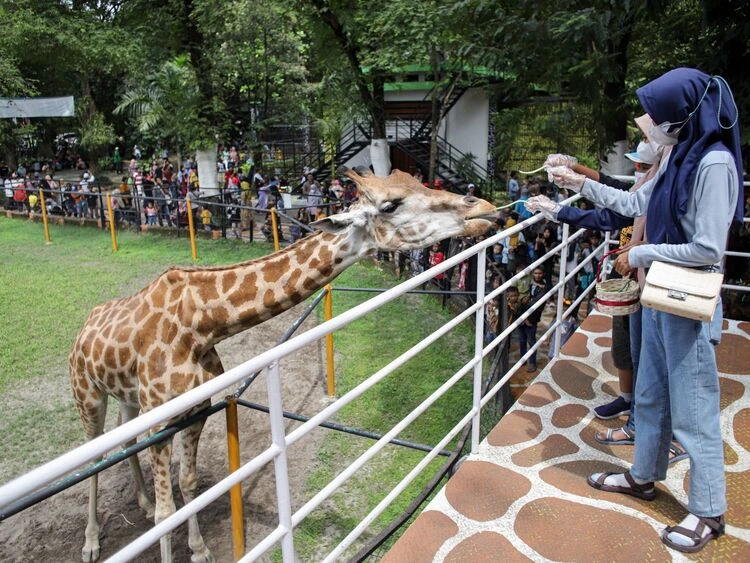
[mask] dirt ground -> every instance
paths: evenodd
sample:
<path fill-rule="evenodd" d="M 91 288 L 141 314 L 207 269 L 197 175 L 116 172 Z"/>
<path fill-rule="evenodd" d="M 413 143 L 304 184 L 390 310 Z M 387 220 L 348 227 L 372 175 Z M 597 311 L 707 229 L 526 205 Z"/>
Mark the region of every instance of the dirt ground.
<path fill-rule="evenodd" d="M 0 562 L 80 562 L 86 523 L 88 496 L 87 482 L 83 482 L 0 523 Z M 100 560 L 110 556 L 153 525 L 137 505 L 131 471 L 126 463 L 121 463 L 100 474 L 98 510 L 102 531 Z M 319 341 L 281 362 L 281 373 L 284 410 L 311 416 L 327 404 L 324 342 Z M 245 518 L 246 549 L 254 545 L 277 525 L 275 482 L 272 462 L 242 484 Z M 221 343 L 218 348 L 226 370 L 272 347 L 303 309 L 301 305 L 261 325 Z M 199 494 L 227 475 L 227 451 L 224 413 L 217 413 L 208 420 L 201 438 L 198 463 Z M 229 497 L 225 495 L 200 513 L 199 522 L 206 543 L 218 562 L 233 562 Z M 291 448 L 288 457 L 293 510 L 304 504 L 305 478 L 315 463 L 317 450 L 327 430 L 316 430 Z M 266 413 L 239 407 L 241 462 L 247 462 L 270 444 L 270 429 Z M 191 553 L 187 544 L 187 525 L 182 525 L 173 535 L 173 553 L 177 563 L 189 561 Z M 243 395 L 244 399 L 266 405 L 266 377 L 262 374 Z M 173 456 L 172 479 L 177 508 L 183 505 L 177 482 L 178 454 Z M 139 557 L 137 561 L 160 561 L 158 543 Z M 152 484 L 147 453 L 141 452 L 140 457 L 150 490 Z M 308 319 L 297 334 L 313 326 L 314 320 Z M 287 433 L 300 423 L 287 421 Z M 67 385 L 57 391 L 62 394 L 70 394 Z M 116 411 L 116 405 L 110 401 L 109 411 Z"/>

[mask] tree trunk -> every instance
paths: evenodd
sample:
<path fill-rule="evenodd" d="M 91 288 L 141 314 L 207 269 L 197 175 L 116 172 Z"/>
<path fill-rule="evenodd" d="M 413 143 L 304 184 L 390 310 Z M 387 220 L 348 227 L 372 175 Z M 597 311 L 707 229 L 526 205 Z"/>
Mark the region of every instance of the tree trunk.
<path fill-rule="evenodd" d="M 360 46 L 352 42 L 351 35 L 347 33 L 341 20 L 331 7 L 329 3 L 323 0 L 311 0 L 311 4 L 316 10 L 320 18 L 331 30 L 348 59 L 360 97 L 370 116 L 372 125 L 371 154 L 371 160 L 376 175 L 386 175 L 390 173 L 391 166 L 385 127 L 384 94 L 384 79 L 377 69 L 370 69 L 370 85 L 362 69 L 362 65 L 359 58 Z"/>
<path fill-rule="evenodd" d="M 613 144 L 601 161 L 601 170 L 606 174 L 628 174 L 632 172 L 632 166 L 624 156 L 628 151 L 627 132 L 628 115 L 625 102 L 628 92 L 626 81 L 628 66 L 627 52 L 635 22 L 635 10 L 631 10 L 626 19 L 623 31 L 617 43 L 609 43 L 609 54 L 614 58 L 616 71 L 604 85 L 603 90 L 606 101 L 605 105 L 608 115 L 604 115 L 604 138 Z"/>
<path fill-rule="evenodd" d="M 430 144 L 428 168 L 428 186 L 433 187 L 435 183 L 437 156 L 437 145 L 438 129 L 440 121 L 440 97 L 438 94 L 438 85 L 440 81 L 440 71 L 437 51 L 433 44 L 430 50 L 430 63 L 433 80 L 433 87 L 431 93 L 431 112 L 430 117 L 431 121 L 430 136 Z"/>

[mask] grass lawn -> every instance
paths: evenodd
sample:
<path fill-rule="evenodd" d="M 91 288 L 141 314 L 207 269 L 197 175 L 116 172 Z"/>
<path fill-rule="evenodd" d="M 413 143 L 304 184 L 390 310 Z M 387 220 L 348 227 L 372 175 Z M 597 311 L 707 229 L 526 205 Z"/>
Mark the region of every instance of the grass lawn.
<path fill-rule="evenodd" d="M 0 483 L 49 459 L 80 443 L 83 433 L 67 387 L 67 353 L 90 309 L 102 301 L 131 294 L 171 265 L 191 265 L 189 241 L 160 235 L 124 232 L 119 235 L 120 251 L 113 254 L 109 233 L 79 226 L 52 226 L 52 245 L 45 245 L 41 224 L 0 217 L 0 296 L 4 305 L 0 334 L 0 386 L 4 407 L 0 420 Z M 439 299 L 421 295 L 406 295 L 335 333 L 337 396 L 341 396 L 454 315 L 440 306 Z M 472 328 L 466 322 L 339 413 L 337 422 L 384 434 L 469 359 L 473 344 Z M 295 530 L 295 548 L 303 560 L 316 560 L 342 539 L 422 457 L 423 453 L 390 445 Z M 471 382 L 467 377 L 399 437 L 424 444 L 436 444 L 471 406 Z M 371 440 L 330 432 L 317 455 L 318 463 L 311 469 L 307 484 L 310 497 L 371 445 Z M 273 250 L 270 244 L 199 240 L 199 265 L 227 264 L 268 254 Z M 391 287 L 397 280 L 370 261 L 352 266 L 333 283 L 335 287 Z M 378 522 L 382 523 L 400 513 L 431 475 L 428 470 Z M 372 294 L 335 291 L 334 315 L 368 299 Z M 441 465 L 444 458 L 437 458 L 431 468 Z"/>
<path fill-rule="evenodd" d="M 45 245 L 42 224 L 0 217 L 0 301 L 3 305 L 0 327 L 0 395 L 3 399 L 3 412 L 0 416 L 0 483 L 66 451 L 82 441 L 83 431 L 69 391 L 67 357 L 76 336 L 92 307 L 107 300 L 128 295 L 140 289 L 171 265 L 191 265 L 190 240 L 129 232 L 119 233 L 119 251 L 113 254 L 110 233 L 86 227 L 51 225 L 52 245 Z M 272 246 L 264 243 L 245 244 L 237 242 L 198 240 L 199 265 L 226 264 L 265 255 L 272 251 Z"/>

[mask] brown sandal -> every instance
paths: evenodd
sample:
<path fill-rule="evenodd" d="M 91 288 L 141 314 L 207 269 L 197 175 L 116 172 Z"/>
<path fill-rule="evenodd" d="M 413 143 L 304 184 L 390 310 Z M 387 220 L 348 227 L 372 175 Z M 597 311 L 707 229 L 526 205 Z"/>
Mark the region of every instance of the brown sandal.
<path fill-rule="evenodd" d="M 693 553 L 700 551 L 711 539 L 716 539 L 724 533 L 725 529 L 724 515 L 716 518 L 710 517 L 698 517 L 698 523 L 695 529 L 690 529 L 680 526 L 668 526 L 662 533 L 661 539 L 664 544 L 671 548 L 682 552 Z M 673 532 L 680 534 L 693 541 L 693 545 L 684 545 L 676 543 L 669 539 L 668 534 Z M 710 528 L 710 533 L 704 537 L 703 534 L 706 528 Z"/>
<path fill-rule="evenodd" d="M 613 492 L 625 494 L 647 501 L 653 500 L 656 496 L 656 490 L 653 482 L 641 484 L 636 483 L 628 471 L 622 474 L 627 482 L 629 486 L 606 485 L 604 482 L 607 477 L 618 474 L 613 472 L 607 472 L 599 475 L 598 479 L 592 479 L 591 475 L 587 479 L 588 484 L 593 488 L 607 492 Z"/>

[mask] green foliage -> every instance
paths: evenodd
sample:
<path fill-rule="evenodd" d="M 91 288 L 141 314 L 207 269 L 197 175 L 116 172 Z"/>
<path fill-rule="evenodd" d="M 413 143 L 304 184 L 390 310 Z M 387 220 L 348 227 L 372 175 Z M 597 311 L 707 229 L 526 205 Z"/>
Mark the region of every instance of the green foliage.
<path fill-rule="evenodd" d="M 589 108 L 580 104 L 566 103 L 556 104 L 536 104 L 504 109 L 495 114 L 496 138 L 495 156 L 498 167 L 507 170 L 531 170 L 541 165 L 548 153 L 561 153 L 572 154 L 588 162 L 598 162 L 595 128 Z M 597 163 L 593 168 L 599 168 Z"/>
<path fill-rule="evenodd" d="M 638 106 L 634 89 L 675 66 L 694 66 L 726 77 L 739 100 L 742 133 L 750 137 L 750 82 L 746 60 L 750 52 L 750 4 L 739 0 L 587 1 L 532 2 L 517 0 L 372 0 L 314 0 L 238 2 L 234 0 L 183 0 L 75 1 L 0 0 L 0 95 L 74 95 L 89 116 L 82 132 L 90 147 L 103 147 L 111 125 L 117 138 L 126 144 L 170 144 L 191 147 L 243 137 L 252 144 L 268 127 L 281 123 L 302 124 L 354 115 L 382 116 L 382 82 L 408 65 L 430 66 L 435 89 L 429 94 L 440 102 L 454 85 L 467 86 L 479 80 L 462 71 L 481 64 L 490 72 L 498 108 L 514 108 L 533 102 L 573 102 L 587 109 L 586 129 L 596 153 L 626 135 Z M 55 134 L 71 130 L 70 122 L 49 119 L 35 132 L 43 147 L 51 147 Z M 165 72 L 183 56 L 192 73 L 185 89 L 176 91 Z M 15 150 L 17 135 L 12 124 L 0 123 L 0 145 L 8 151 Z M 554 127 L 570 125 L 563 121 L 543 123 L 539 136 L 554 137 Z M 502 134 L 495 154 L 502 163 L 510 141 Z M 132 112 L 114 112 L 116 106 L 130 105 Z M 169 103 L 159 95 L 170 91 Z"/>
<path fill-rule="evenodd" d="M 114 114 L 126 114 L 131 117 L 138 131 L 147 141 L 173 147 L 177 149 L 188 146 L 195 148 L 205 146 L 206 141 L 211 142 L 210 131 L 206 132 L 207 125 L 199 122 L 200 93 L 197 87 L 197 76 L 187 56 L 181 55 L 163 64 L 156 72 L 146 77 L 134 77 L 131 83 L 122 96 L 120 104 L 114 109 Z"/>
<path fill-rule="evenodd" d="M 80 136 L 80 143 L 82 147 L 91 150 L 95 150 L 104 148 L 115 140 L 115 134 L 112 125 L 105 122 L 105 118 L 101 112 L 95 112 L 93 116 L 84 123 L 81 123 Z"/>

